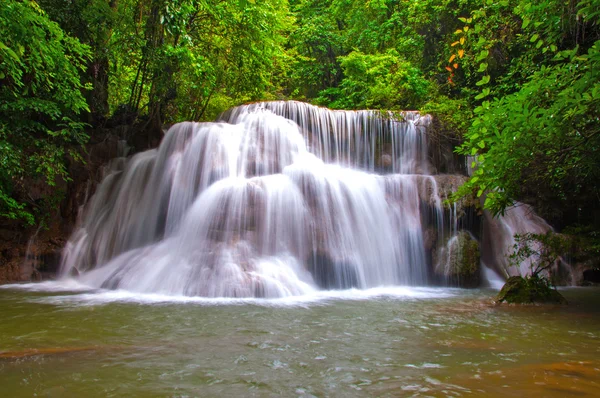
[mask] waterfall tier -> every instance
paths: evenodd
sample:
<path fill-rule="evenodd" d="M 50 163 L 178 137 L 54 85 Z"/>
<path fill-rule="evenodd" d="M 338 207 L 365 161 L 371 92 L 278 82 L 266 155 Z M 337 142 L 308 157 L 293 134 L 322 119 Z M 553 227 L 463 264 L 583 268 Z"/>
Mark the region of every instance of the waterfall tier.
<path fill-rule="evenodd" d="M 428 157 L 427 132 L 430 118 L 411 111 L 397 114 L 368 111 L 334 111 L 293 101 L 259 103 L 236 107 L 223 114 L 216 123 L 180 123 L 169 129 L 159 147 L 114 163 L 83 212 L 80 224 L 64 250 L 61 272 L 65 276 L 76 275 L 82 282 L 95 287 L 175 295 L 222 297 L 279 297 L 304 294 L 319 289 L 365 288 L 390 285 L 424 285 L 440 279 L 434 271 L 449 261 L 435 254 L 455 235 L 466 211 L 444 211 L 443 200 L 465 177 L 429 175 L 436 167 Z"/>

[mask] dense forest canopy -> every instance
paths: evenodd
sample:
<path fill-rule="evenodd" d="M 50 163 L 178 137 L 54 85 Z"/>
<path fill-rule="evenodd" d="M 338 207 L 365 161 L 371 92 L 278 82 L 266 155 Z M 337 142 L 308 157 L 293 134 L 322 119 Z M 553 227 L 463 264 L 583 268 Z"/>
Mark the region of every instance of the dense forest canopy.
<path fill-rule="evenodd" d="M 210 120 L 230 106 L 255 100 L 296 99 L 333 108 L 350 109 L 416 109 L 433 114 L 440 122 L 439 132 L 455 138 L 459 152 L 470 157 L 477 171 L 457 195 L 475 194 L 485 197 L 485 208 L 499 214 L 516 199 L 532 204 L 551 222 L 597 240 L 600 221 L 600 113 L 600 0 L 513 0 L 317 0 L 149 0 L 4 0 L 0 7 L 0 217 L 34 222 L 61 196 L 60 188 L 40 198 L 27 197 L 24 185 L 32 181 L 44 181 L 50 187 L 69 178 L 66 162 L 78 160 L 81 147 L 97 127 L 113 123 L 143 123 L 156 126 L 186 120 Z"/>

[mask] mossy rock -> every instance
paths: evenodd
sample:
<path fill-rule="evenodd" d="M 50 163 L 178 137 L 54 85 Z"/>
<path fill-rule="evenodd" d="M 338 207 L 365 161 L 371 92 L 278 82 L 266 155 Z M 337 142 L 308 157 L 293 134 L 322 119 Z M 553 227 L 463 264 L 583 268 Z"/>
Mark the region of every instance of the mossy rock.
<path fill-rule="evenodd" d="M 537 303 L 544 304 L 567 304 L 567 300 L 556 290 L 551 287 L 543 279 L 536 277 L 530 277 L 524 278 L 520 276 L 514 276 L 509 278 L 499 293 L 496 299 L 498 303 L 531 304 Z"/>
<path fill-rule="evenodd" d="M 436 270 L 437 275 L 446 279 L 447 283 L 453 286 L 468 288 L 478 287 L 480 284 L 480 255 L 479 244 L 467 231 L 460 231 L 458 234 L 451 238 L 440 251 L 434 260 L 437 263 Z"/>

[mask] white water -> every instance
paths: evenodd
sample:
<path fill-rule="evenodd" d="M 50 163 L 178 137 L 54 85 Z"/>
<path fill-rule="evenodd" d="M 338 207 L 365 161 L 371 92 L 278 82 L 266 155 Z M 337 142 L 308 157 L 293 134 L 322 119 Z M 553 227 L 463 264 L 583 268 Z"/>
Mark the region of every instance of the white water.
<path fill-rule="evenodd" d="M 513 253 L 516 242 L 515 235 L 523 235 L 528 233 L 537 234 L 544 234 L 553 229 L 549 224 L 535 213 L 532 207 L 522 203 L 515 203 L 515 205 L 507 209 L 503 215 L 493 218 L 488 214 L 486 214 L 486 238 L 489 242 L 490 248 L 488 255 L 484 260 L 494 266 L 496 270 L 501 272 L 506 276 L 523 275 L 527 275 L 531 273 L 532 262 L 536 261 L 535 256 L 527 259 L 518 266 L 511 266 L 508 257 Z"/>
<path fill-rule="evenodd" d="M 122 303 L 157 304 L 177 303 L 213 306 L 220 305 L 245 305 L 249 304 L 272 307 L 303 306 L 314 304 L 318 305 L 337 300 L 351 301 L 368 300 L 376 298 L 387 298 L 395 300 L 423 300 L 453 297 L 460 294 L 460 290 L 450 288 L 404 287 L 383 287 L 367 289 L 330 290 L 312 291 L 307 294 L 266 299 L 259 298 L 204 297 L 150 293 L 141 293 L 124 290 L 117 290 L 97 289 L 73 279 L 65 279 L 60 281 L 49 281 L 38 283 L 0 285 L 0 289 L 20 290 L 32 292 L 47 293 L 60 293 L 69 292 L 65 295 L 52 295 L 29 299 L 30 302 L 36 302 L 54 305 L 77 305 L 86 306 L 101 305 L 118 302 Z"/>
<path fill-rule="evenodd" d="M 486 286 L 496 290 L 500 290 L 503 286 L 506 280 L 500 276 L 497 272 L 483 264 L 482 265 L 482 270 L 484 282 L 484 286 Z"/>
<path fill-rule="evenodd" d="M 421 199 L 427 186 L 437 199 L 425 198 L 442 209 L 433 178 L 416 174 L 428 170 L 424 125 L 429 120 L 411 112 L 398 119 L 368 111 L 354 112 L 333 111 L 293 102 L 257 104 L 235 108 L 218 123 L 181 123 L 171 128 L 158 149 L 141 153 L 120 164 L 107 176 L 86 208 L 80 227 L 69 241 L 63 256 L 62 276 L 75 275 L 88 286 L 157 294 L 218 297 L 282 297 L 308 294 L 319 289 L 365 288 L 400 285 L 425 285 L 428 279 L 422 232 Z M 388 178 L 367 173 L 376 169 L 376 156 L 391 158 Z M 388 152 L 381 156 L 384 144 Z"/>
<path fill-rule="evenodd" d="M 439 193 L 437 176 L 428 174 L 437 167 L 429 165 L 426 130 L 430 119 L 413 112 L 396 114 L 367 111 L 334 111 L 291 101 L 259 103 L 234 108 L 222 115 L 218 123 L 180 123 L 168 130 L 159 148 L 116 162 L 84 209 L 80 223 L 64 250 L 61 271 L 62 278 L 75 277 L 86 286 L 139 293 L 176 296 L 229 297 L 282 297 L 311 295 L 320 290 L 408 285 L 423 286 L 429 283 L 435 268 L 431 253 L 458 232 L 457 208 L 444 212 L 442 202 L 449 192 Z"/>

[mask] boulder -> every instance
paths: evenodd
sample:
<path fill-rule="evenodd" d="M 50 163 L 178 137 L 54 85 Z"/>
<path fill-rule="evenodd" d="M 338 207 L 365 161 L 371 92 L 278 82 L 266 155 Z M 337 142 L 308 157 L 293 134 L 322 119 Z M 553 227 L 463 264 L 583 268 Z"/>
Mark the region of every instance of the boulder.
<path fill-rule="evenodd" d="M 524 278 L 520 276 L 514 276 L 509 278 L 499 293 L 496 299 L 496 303 L 525 304 L 567 304 L 567 300 L 555 289 L 552 288 L 545 280 L 535 276 Z"/>

